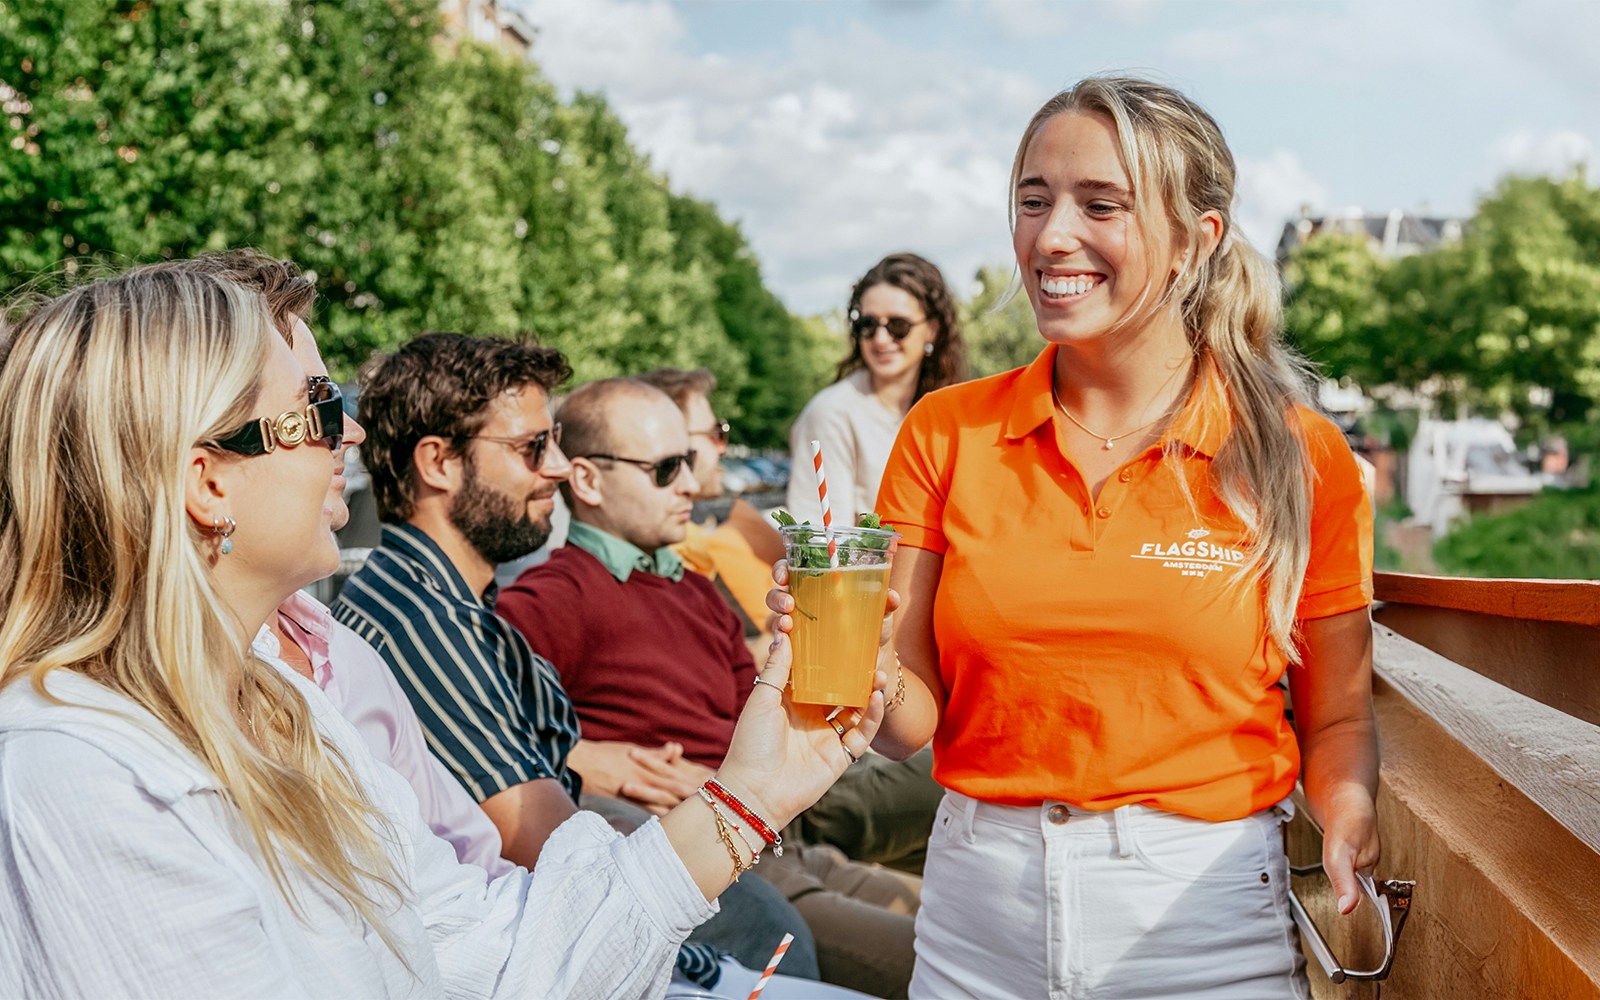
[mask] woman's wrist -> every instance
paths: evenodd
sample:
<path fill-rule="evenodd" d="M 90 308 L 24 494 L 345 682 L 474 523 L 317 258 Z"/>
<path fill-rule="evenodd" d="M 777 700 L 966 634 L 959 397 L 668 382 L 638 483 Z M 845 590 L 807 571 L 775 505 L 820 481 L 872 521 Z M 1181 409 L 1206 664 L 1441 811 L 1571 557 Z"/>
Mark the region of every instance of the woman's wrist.
<path fill-rule="evenodd" d="M 777 809 L 757 787 L 755 783 L 747 780 L 741 775 L 736 764 L 731 766 L 726 763 L 717 771 L 712 780 L 774 831 L 780 830 L 795 818 L 795 814 Z"/>

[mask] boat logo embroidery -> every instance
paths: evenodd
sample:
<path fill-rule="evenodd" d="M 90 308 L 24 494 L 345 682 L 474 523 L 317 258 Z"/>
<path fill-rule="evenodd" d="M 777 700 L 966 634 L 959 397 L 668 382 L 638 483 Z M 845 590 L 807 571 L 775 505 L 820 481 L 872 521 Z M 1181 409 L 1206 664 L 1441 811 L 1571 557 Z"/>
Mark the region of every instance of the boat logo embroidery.
<path fill-rule="evenodd" d="M 1195 528 L 1185 533 L 1188 540 L 1167 542 L 1144 542 L 1131 558 L 1160 561 L 1163 569 L 1176 570 L 1181 576 L 1203 578 L 1212 574 L 1241 567 L 1247 558 L 1243 550 L 1201 541 L 1212 533 L 1204 528 Z"/>

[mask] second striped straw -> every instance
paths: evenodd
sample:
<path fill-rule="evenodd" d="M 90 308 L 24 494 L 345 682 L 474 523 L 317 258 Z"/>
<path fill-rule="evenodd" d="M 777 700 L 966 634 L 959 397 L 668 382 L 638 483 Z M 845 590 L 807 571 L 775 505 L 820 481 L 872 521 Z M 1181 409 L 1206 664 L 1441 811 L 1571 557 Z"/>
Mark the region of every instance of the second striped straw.
<path fill-rule="evenodd" d="M 794 935 L 786 933 L 747 1000 L 757 1000 L 775 972 L 776 968 L 794 939 Z"/>
<path fill-rule="evenodd" d="M 822 520 L 827 540 L 830 566 L 837 567 L 837 543 L 833 533 L 831 511 L 828 497 L 821 445 L 820 441 L 814 440 L 810 442 L 814 458 L 814 466 L 818 479 L 819 496 L 822 509 Z"/>

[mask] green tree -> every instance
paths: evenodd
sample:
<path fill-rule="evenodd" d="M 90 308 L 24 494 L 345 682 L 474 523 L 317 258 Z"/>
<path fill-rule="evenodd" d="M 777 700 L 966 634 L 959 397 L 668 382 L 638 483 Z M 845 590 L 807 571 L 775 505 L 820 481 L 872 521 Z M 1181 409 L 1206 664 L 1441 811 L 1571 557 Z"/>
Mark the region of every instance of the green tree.
<path fill-rule="evenodd" d="M 86 261 L 117 263 L 173 256 L 225 244 L 229 234 L 252 230 L 259 208 L 260 177 L 268 170 L 282 125 L 281 103 L 293 98 L 293 87 L 283 82 L 276 20 L 247 5 L 155 3 L 22 3 L 0 0 L 0 105 L 6 142 L 0 154 L 0 264 L 11 287 L 64 264 L 70 272 Z"/>
<path fill-rule="evenodd" d="M 535 67 L 473 44 L 440 46 L 437 0 L 343 3 L 324 0 L 218 3 L 213 0 L 78 0 L 49 4 L 0 1 L 0 245 L 0 291 L 26 283 L 42 272 L 98 260 L 120 264 L 247 244 L 295 260 L 316 275 L 322 296 L 322 346 L 334 368 L 347 376 L 367 356 L 427 328 L 488 332 L 532 331 L 568 352 L 581 379 L 664 365 L 706 365 L 717 373 L 734 411 L 745 408 L 751 444 L 780 440 L 795 384 L 788 356 L 806 345 L 803 328 L 766 289 L 744 238 L 710 209 L 686 214 L 602 98 L 588 94 L 564 103 Z M 751 373 L 780 387 L 768 393 Z"/>
<path fill-rule="evenodd" d="M 1479 515 L 1453 530 L 1435 545 L 1434 556 L 1441 569 L 1453 575 L 1513 578 L 1600 579 L 1600 493 L 1593 488 L 1579 491 L 1548 491 L 1517 510 L 1497 515 Z"/>
<path fill-rule="evenodd" d="M 832 347 L 820 352 L 805 324 L 793 317 L 763 282 L 759 262 L 737 225 L 723 220 L 709 203 L 676 195 L 671 203 L 678 267 L 700 266 L 716 281 L 716 314 L 728 339 L 744 358 L 744 370 L 734 382 L 719 376 L 719 409 L 733 417 L 735 440 L 754 447 L 785 448 L 788 427 L 810 396 L 831 379 Z"/>
<path fill-rule="evenodd" d="M 1390 352 L 1375 342 L 1386 332 L 1379 281 L 1386 269 L 1383 261 L 1371 250 L 1363 238 L 1342 234 L 1321 234 L 1296 248 L 1285 265 L 1285 329 L 1288 340 L 1332 378 L 1352 378 L 1367 385 L 1392 380 L 1385 359 Z"/>
<path fill-rule="evenodd" d="M 1029 364 L 1044 347 L 1030 303 L 1025 294 L 1012 289 L 1013 283 L 1010 270 L 1000 267 L 981 267 L 976 276 L 978 290 L 960 308 L 963 336 L 966 344 L 969 372 L 974 378 L 991 375 Z"/>
<path fill-rule="evenodd" d="M 1505 179 L 1481 205 L 1463 244 L 1478 293 L 1466 302 L 1478 327 L 1479 386 L 1492 403 L 1549 427 L 1585 422 L 1600 399 L 1600 220 L 1600 188 L 1590 188 L 1576 174 L 1563 182 L 1546 178 L 1513 177 Z M 1544 392 L 1530 397 L 1530 387 Z"/>
<path fill-rule="evenodd" d="M 1429 391 L 1439 412 L 1451 416 L 1459 407 L 1495 415 L 1511 412 L 1537 434 L 1557 428 L 1581 438 L 1587 433 L 1588 417 L 1600 401 L 1600 192 L 1576 176 L 1566 179 L 1508 177 L 1482 202 L 1460 242 L 1394 261 L 1381 261 L 1360 239 L 1333 235 L 1316 237 L 1295 250 L 1286 265 L 1286 325 L 1291 339 L 1335 377 L 1350 376 L 1372 390 L 1388 384 Z"/>
<path fill-rule="evenodd" d="M 333 345 L 328 353 L 348 367 L 427 328 L 498 332 L 518 327 L 521 302 L 513 231 L 495 182 L 505 183 L 490 149 L 474 139 L 468 97 L 451 85 L 460 79 L 436 50 L 437 5 L 427 0 L 387 0 L 383 3 L 298 3 L 289 5 L 284 40 L 291 53 L 290 76 L 304 96 L 289 112 L 291 136 L 276 164 L 278 181 L 268 185 L 282 213 L 255 234 L 243 234 L 232 242 L 258 240 L 316 272 L 326 303 L 323 324 Z"/>

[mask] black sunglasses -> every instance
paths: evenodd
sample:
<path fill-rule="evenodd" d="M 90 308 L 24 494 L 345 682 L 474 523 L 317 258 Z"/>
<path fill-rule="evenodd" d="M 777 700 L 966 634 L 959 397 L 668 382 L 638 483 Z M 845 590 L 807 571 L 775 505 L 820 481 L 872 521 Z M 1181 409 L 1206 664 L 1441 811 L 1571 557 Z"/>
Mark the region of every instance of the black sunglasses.
<path fill-rule="evenodd" d="M 731 430 L 731 425 L 727 420 L 717 422 L 707 429 L 701 430 L 690 430 L 689 435 L 704 435 L 716 444 L 727 443 Z"/>
<path fill-rule="evenodd" d="M 309 376 L 307 380 L 309 404 L 305 410 L 290 410 L 274 419 L 260 418 L 251 421 L 232 433 L 213 442 L 215 447 L 247 457 L 271 453 L 279 447 L 291 448 L 308 441 L 321 441 L 333 452 L 340 448 L 344 434 L 344 414 L 341 389 L 326 376 Z"/>
<path fill-rule="evenodd" d="M 475 435 L 472 439 L 488 441 L 508 446 L 519 452 L 524 462 L 531 471 L 538 471 L 542 466 L 549 445 L 559 445 L 562 427 L 557 421 L 552 426 L 529 437 L 511 438 L 483 435 Z"/>
<path fill-rule="evenodd" d="M 902 317 L 887 317 L 881 318 L 859 313 L 851 317 L 851 329 L 854 337 L 860 340 L 869 340 L 873 338 L 880 327 L 886 328 L 893 340 L 897 342 L 903 341 L 913 329 L 925 322 L 926 318 L 913 321 Z"/>
<path fill-rule="evenodd" d="M 653 473 L 653 480 L 656 487 L 665 488 L 669 486 L 678 478 L 680 468 L 693 466 L 697 450 L 691 449 L 685 453 L 668 456 L 657 461 L 653 461 L 602 454 L 594 454 L 580 457 L 592 460 L 603 460 L 630 464 Z"/>

